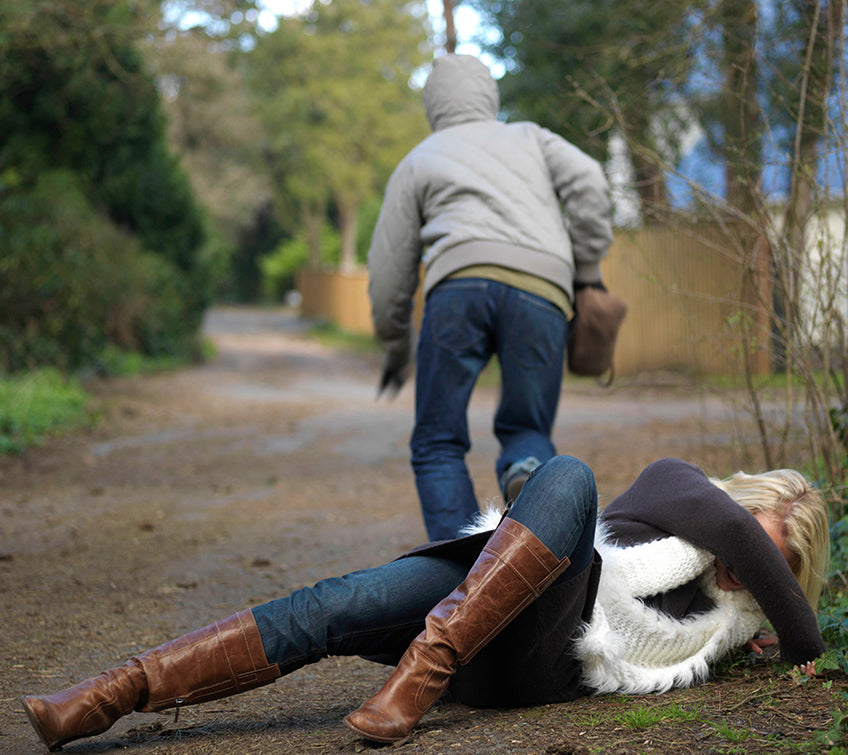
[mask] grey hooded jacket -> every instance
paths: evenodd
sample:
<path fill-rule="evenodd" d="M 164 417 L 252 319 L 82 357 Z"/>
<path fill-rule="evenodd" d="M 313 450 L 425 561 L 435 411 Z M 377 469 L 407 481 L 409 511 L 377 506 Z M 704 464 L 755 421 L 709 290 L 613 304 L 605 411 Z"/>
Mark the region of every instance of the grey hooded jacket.
<path fill-rule="evenodd" d="M 447 55 L 436 59 L 424 89 L 424 104 L 433 133 L 414 148 L 399 164 L 389 180 L 368 256 L 369 290 L 376 333 L 399 367 L 410 351 L 412 299 L 419 282 L 419 269 L 423 258 L 425 296 L 437 283 L 461 269 L 474 265 L 495 265 L 528 273 L 552 282 L 572 297 L 574 279 L 590 282 L 600 280 L 599 264 L 612 240 L 609 188 L 600 165 L 572 144 L 532 122 L 503 123 L 496 120 L 499 104 L 498 87 L 484 63 L 468 55 Z"/>

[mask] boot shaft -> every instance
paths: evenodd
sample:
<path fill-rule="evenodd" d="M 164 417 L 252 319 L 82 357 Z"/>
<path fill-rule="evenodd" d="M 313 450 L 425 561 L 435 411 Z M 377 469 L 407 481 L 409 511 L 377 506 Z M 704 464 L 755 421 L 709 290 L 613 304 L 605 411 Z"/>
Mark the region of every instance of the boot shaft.
<path fill-rule="evenodd" d="M 208 626 L 189 633 L 136 657 L 148 681 L 148 697 L 135 709 L 141 711 L 160 711 L 169 708 L 215 700 L 271 683 L 281 676 L 278 664 L 268 664 L 260 635 L 251 611 L 247 609 Z"/>
<path fill-rule="evenodd" d="M 559 559 L 524 525 L 507 517 L 501 523 L 488 541 L 463 582 L 428 614 L 426 622 L 428 636 L 435 642 L 443 636 L 455 650 L 459 664 L 465 665 L 494 637 L 566 570 L 570 563 L 568 558 Z"/>

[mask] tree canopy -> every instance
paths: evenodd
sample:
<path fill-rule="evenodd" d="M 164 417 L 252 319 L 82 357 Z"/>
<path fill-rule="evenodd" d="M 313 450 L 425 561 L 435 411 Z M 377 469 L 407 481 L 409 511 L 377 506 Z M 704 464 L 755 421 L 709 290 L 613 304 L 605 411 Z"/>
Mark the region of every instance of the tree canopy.
<path fill-rule="evenodd" d="M 412 6 L 390 0 L 335 0 L 331 3 L 317 3 L 306 16 L 283 19 L 276 31 L 259 35 L 255 49 L 247 57 L 251 85 L 258 98 L 259 111 L 267 130 L 268 151 L 283 196 L 298 205 L 301 218 L 323 217 L 328 203 L 334 203 L 342 235 L 342 265 L 351 266 L 354 260 L 358 216 L 363 200 L 381 189 L 383 183 L 399 158 L 428 131 L 419 95 L 409 87 L 413 72 L 425 62 L 428 53 L 426 19 Z"/>
<path fill-rule="evenodd" d="M 664 182 L 681 168 L 680 155 L 698 131 L 706 137 L 702 160 L 720 163 L 723 169 L 720 192 L 724 200 L 743 213 L 752 209 L 763 186 L 765 168 L 788 184 L 791 158 L 776 166 L 780 149 L 792 150 L 793 134 L 814 131 L 820 136 L 826 131 L 822 95 L 827 100 L 844 40 L 844 3 L 807 0 L 778 3 L 767 0 L 663 0 L 647 3 L 625 0 L 563 4 L 532 0 L 471 0 L 498 33 L 486 48 L 506 62 L 507 71 L 502 83 L 505 107 L 518 117 L 531 117 L 549 126 L 602 160 L 613 136 L 620 135 L 627 143 L 643 211 L 667 204 Z"/>

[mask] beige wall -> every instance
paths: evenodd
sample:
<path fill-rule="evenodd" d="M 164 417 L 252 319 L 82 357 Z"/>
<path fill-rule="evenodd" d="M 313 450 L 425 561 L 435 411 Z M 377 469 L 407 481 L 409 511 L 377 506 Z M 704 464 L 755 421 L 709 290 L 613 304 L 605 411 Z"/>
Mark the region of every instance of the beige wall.
<path fill-rule="evenodd" d="M 603 276 L 609 290 L 625 298 L 629 308 L 617 345 L 615 362 L 618 375 L 631 375 L 646 371 L 673 370 L 696 374 L 724 374 L 740 372 L 742 354 L 747 352 L 756 372 L 768 371 L 769 355 L 767 348 L 743 347 L 738 327 L 741 312 L 752 323 L 761 343 L 767 343 L 765 308 L 759 306 L 747 270 L 766 263 L 765 250 L 753 256 L 751 250 L 731 247 L 740 245 L 701 228 L 685 229 L 660 228 L 618 233 L 607 259 L 602 264 Z M 303 316 L 325 319 L 345 330 L 373 335 L 367 291 L 367 271 L 335 272 L 300 271 L 297 282 L 302 298 Z M 768 291 L 760 284 L 759 296 L 767 301 Z M 420 316 L 420 299 L 416 304 L 416 315 Z"/>
<path fill-rule="evenodd" d="M 302 315 L 309 318 L 327 320 L 341 329 L 356 333 L 374 334 L 370 314 L 370 306 L 367 293 L 368 277 L 366 270 L 350 272 L 329 272 L 303 269 L 297 273 L 296 280 L 297 288 L 302 297 L 301 310 Z"/>
<path fill-rule="evenodd" d="M 755 372 L 768 372 L 770 361 L 767 309 L 762 305 L 770 298 L 763 269 L 767 264 L 767 250 L 763 247 L 742 248 L 738 240 L 730 241 L 708 228 L 660 228 L 618 233 L 607 260 L 602 263 L 603 276 L 608 288 L 622 296 L 630 307 L 617 341 L 616 370 L 621 375 L 658 370 L 679 370 L 696 374 L 728 374 L 741 372 L 743 356 L 750 360 Z M 754 337 L 746 344 L 739 329 L 744 319 Z"/>

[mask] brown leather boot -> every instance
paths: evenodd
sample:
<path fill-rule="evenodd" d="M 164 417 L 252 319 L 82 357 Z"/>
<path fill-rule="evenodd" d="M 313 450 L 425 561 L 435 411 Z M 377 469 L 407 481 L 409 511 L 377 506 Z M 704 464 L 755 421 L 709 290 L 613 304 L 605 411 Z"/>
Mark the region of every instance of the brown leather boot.
<path fill-rule="evenodd" d="M 57 751 L 70 741 L 104 732 L 120 718 L 134 710 L 153 711 L 218 699 L 270 683 L 281 675 L 278 665 L 268 663 L 252 612 L 248 609 L 208 626 L 192 632 L 130 659 L 124 666 L 113 669 L 52 695 L 21 697 L 26 713 L 39 736 L 50 751 Z"/>
<path fill-rule="evenodd" d="M 348 726 L 363 737 L 379 742 L 394 742 L 407 736 L 421 717 L 443 694 L 458 664 L 465 664 L 562 573 L 570 563 L 568 558 L 559 560 L 526 526 L 506 517 L 495 531 L 461 585 L 431 611 L 426 618 L 424 631 L 414 640 L 381 690 L 343 720 Z"/>

